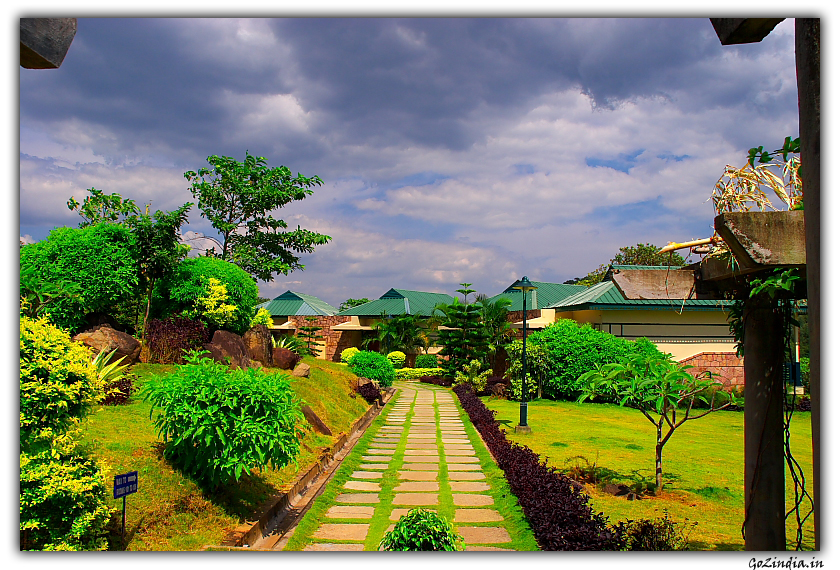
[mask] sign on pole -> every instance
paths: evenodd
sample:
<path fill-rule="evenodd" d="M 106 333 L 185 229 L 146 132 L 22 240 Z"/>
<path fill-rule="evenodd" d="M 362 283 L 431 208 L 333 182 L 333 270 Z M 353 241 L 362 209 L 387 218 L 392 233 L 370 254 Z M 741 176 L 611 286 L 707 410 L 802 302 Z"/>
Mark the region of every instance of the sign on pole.
<path fill-rule="evenodd" d="M 114 499 L 120 498 L 133 493 L 137 492 L 138 486 L 138 471 L 134 471 L 123 474 L 114 476 Z"/>

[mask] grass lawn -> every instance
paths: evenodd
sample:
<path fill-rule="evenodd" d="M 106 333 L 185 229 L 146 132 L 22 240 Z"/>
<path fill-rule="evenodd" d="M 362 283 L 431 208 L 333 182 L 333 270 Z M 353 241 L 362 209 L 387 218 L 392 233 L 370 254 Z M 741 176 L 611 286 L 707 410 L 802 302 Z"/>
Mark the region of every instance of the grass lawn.
<path fill-rule="evenodd" d="M 287 489 L 299 471 L 309 467 L 335 439 L 309 431 L 304 437 L 297 465 L 291 464 L 280 470 L 267 469 L 256 471 L 218 493 L 208 492 L 168 464 L 162 457 L 163 449 L 149 415 L 150 405 L 135 395 L 127 405 L 98 407 L 82 424 L 83 441 L 95 456 L 104 461 L 109 469 L 105 476 L 109 486 L 115 474 L 136 470 L 139 478 L 139 491 L 127 497 L 126 546 L 122 547 L 118 534 L 112 536 L 110 549 L 117 550 L 197 550 L 207 544 L 219 544 L 232 529 L 244 521 L 255 519 L 271 498 Z M 303 360 L 312 367 L 310 378 L 290 377 L 290 384 L 297 395 L 312 407 L 336 435 L 349 429 L 368 407 L 364 399 L 351 397 L 355 376 L 342 365 L 308 357 Z M 137 364 L 131 369 L 138 377 L 137 385 L 141 386 L 154 375 L 164 375 L 175 367 L 164 365 Z M 120 511 L 122 500 L 111 500 L 113 507 Z M 119 533 L 120 514 L 114 518 L 116 533 Z"/>
<path fill-rule="evenodd" d="M 586 485 L 594 509 L 608 515 L 612 524 L 620 520 L 660 517 L 666 512 L 679 523 L 685 519 L 698 523 L 689 536 L 690 548 L 700 550 L 743 550 L 744 544 L 741 534 L 744 510 L 743 471 L 743 412 L 723 411 L 686 423 L 673 434 L 663 451 L 664 489 L 660 496 L 631 501 L 604 493 L 595 485 Z M 507 436 L 511 441 L 527 446 L 560 470 L 567 471 L 577 465 L 584 467 L 595 463 L 600 485 L 609 482 L 642 487 L 655 482 L 655 428 L 639 411 L 610 404 L 575 403 L 540 400 L 529 403 L 528 423 L 534 431 L 530 434 L 515 434 L 512 427 L 519 423 L 519 402 L 487 397 L 481 398 L 489 408 L 498 412 L 496 417 L 507 429 Z M 792 452 L 806 474 L 809 493 L 813 494 L 810 413 L 794 413 L 790 428 Z M 813 514 L 806 523 L 804 534 L 804 549 L 814 549 Z M 787 523 L 788 549 L 795 548 L 795 515 L 792 514 Z M 788 475 L 788 510 L 793 506 L 792 483 Z M 809 505 L 806 501 L 802 514 L 806 513 Z"/>

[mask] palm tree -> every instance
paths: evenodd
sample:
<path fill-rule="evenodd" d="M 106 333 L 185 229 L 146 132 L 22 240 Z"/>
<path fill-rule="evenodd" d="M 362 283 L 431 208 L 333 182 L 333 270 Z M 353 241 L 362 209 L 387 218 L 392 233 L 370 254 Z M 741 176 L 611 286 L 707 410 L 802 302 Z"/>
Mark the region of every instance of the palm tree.
<path fill-rule="evenodd" d="M 513 335 L 510 323 L 507 319 L 509 313 L 508 308 L 512 303 L 510 299 L 502 297 L 493 302 L 484 294 L 479 294 L 475 298 L 481 306 L 481 313 L 482 321 L 489 335 L 491 346 L 494 351 L 499 348 L 509 343 Z"/>
<path fill-rule="evenodd" d="M 409 353 L 424 345 L 423 337 L 417 315 L 406 314 L 390 316 L 382 312 L 380 321 L 373 324 L 372 327 L 376 334 L 363 342 L 363 346 L 368 346 L 375 341 L 380 341 L 380 351 L 384 354 L 396 350 Z"/>

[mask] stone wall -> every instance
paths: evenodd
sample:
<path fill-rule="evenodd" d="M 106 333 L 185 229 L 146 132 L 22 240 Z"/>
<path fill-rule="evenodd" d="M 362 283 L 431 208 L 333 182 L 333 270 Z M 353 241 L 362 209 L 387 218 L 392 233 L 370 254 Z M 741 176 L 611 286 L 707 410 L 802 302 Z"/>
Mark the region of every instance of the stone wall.
<path fill-rule="evenodd" d="M 704 352 L 680 361 L 681 365 L 690 365 L 694 367 L 688 371 L 696 376 L 699 372 L 708 371 L 721 375 L 714 379 L 724 385 L 727 388 L 731 388 L 744 385 L 744 369 L 743 365 L 744 361 L 743 357 L 739 357 L 733 352 Z"/>
<path fill-rule="evenodd" d="M 307 321 L 307 316 L 289 316 L 288 320 L 294 323 L 297 328 L 309 326 L 317 326 L 323 329 L 316 334 L 324 336 L 325 347 L 321 356 L 324 359 L 335 362 L 339 362 L 341 351 L 355 345 L 353 339 L 355 335 L 358 335 L 358 331 L 332 331 L 331 327 L 351 320 L 349 316 L 317 316 L 313 321 Z"/>

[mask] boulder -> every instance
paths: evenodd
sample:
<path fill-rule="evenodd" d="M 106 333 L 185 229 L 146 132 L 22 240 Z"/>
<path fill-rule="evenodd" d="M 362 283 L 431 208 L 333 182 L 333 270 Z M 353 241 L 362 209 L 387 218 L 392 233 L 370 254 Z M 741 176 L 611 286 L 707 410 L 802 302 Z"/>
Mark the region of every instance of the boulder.
<path fill-rule="evenodd" d="M 292 372 L 292 375 L 299 377 L 310 377 L 310 366 L 304 363 L 299 363 Z"/>
<path fill-rule="evenodd" d="M 117 349 L 112 361 L 125 357 L 121 364 L 132 364 L 136 363 L 139 357 L 141 349 L 141 344 L 133 337 L 125 333 L 115 330 L 109 326 L 103 325 L 92 330 L 83 332 L 73 337 L 74 341 L 80 342 L 87 346 L 96 353 L 104 351 L 108 353 L 115 349 Z"/>
<path fill-rule="evenodd" d="M 225 362 L 225 359 L 229 359 L 231 366 L 235 368 L 249 368 L 251 364 L 247 349 L 242 337 L 229 331 L 217 330 L 214 334 L 210 343 L 204 345 L 204 349 L 210 353 L 210 358 L 219 362 Z"/>
<path fill-rule="evenodd" d="M 269 367 L 273 366 L 271 335 L 270 331 L 266 325 L 257 325 L 248 330 L 243 336 L 243 341 L 246 347 L 248 355 L 251 361 L 256 361 L 260 363 L 265 367 Z"/>
<path fill-rule="evenodd" d="M 297 353 L 285 348 L 279 347 L 272 350 L 272 356 L 273 366 L 279 368 L 286 370 L 293 370 L 301 358 Z"/>

